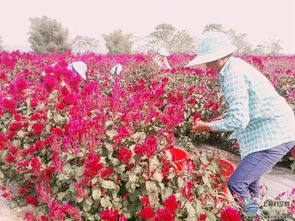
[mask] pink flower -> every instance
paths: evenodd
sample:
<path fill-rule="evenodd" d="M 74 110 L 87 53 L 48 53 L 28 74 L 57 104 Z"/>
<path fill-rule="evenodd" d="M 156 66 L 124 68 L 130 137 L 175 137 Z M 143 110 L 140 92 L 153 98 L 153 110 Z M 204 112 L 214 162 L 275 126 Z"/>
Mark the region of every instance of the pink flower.
<path fill-rule="evenodd" d="M 121 147 L 123 148 L 120 148 L 118 158 L 122 163 L 127 164 L 128 164 L 131 159 L 132 155 L 132 151 L 129 149 L 125 147 Z"/>
<path fill-rule="evenodd" d="M 221 220 L 224 221 L 242 221 L 242 219 L 240 215 L 240 214 L 236 208 L 229 206 L 226 207 L 226 208 L 221 211 Z"/>

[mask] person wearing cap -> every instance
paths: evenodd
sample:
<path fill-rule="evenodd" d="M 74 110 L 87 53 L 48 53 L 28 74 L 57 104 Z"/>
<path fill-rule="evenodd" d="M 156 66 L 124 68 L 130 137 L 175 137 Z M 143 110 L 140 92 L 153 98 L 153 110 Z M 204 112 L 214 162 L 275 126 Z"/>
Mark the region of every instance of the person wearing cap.
<path fill-rule="evenodd" d="M 71 63 L 67 66 L 67 69 L 78 75 L 84 80 L 86 80 L 86 76 L 87 66 L 84 62 L 80 61 L 75 61 Z M 41 74 L 40 82 L 43 82 L 45 75 L 46 77 L 46 73 L 44 70 Z M 58 63 L 55 63 L 49 66 L 54 67 L 57 65 L 57 64 Z M 51 73 L 50 73 L 48 74 L 53 74 Z"/>
<path fill-rule="evenodd" d="M 80 61 L 77 61 L 73 62 L 67 66 L 67 70 L 68 69 L 72 71 L 76 74 L 80 76 L 84 80 L 86 80 L 86 76 L 87 66 L 84 62 Z"/>
<path fill-rule="evenodd" d="M 237 139 L 239 146 L 242 161 L 228 180 L 228 187 L 231 193 L 237 198 L 242 199 L 247 211 L 247 202 L 254 198 L 259 198 L 259 186 L 260 177 L 273 167 L 276 163 L 294 147 L 295 143 L 295 118 L 294 113 L 284 98 L 278 94 L 270 82 L 262 73 L 246 62 L 239 58 L 233 56 L 235 48 L 225 34 L 214 32 L 206 32 L 201 38 L 198 52 L 196 57 L 187 64 L 186 67 L 192 67 L 202 64 L 206 64 L 208 68 L 214 70 L 219 74 L 220 88 L 225 101 L 227 112 L 225 115 L 212 122 L 196 121 L 193 126 L 193 132 L 200 132 L 204 131 L 215 132 L 233 132 L 229 139 Z"/>

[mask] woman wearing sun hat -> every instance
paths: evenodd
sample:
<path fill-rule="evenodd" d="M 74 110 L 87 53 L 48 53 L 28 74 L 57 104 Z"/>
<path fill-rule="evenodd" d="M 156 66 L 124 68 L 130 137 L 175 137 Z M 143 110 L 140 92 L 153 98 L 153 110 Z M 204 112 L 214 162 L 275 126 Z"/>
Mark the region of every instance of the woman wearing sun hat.
<path fill-rule="evenodd" d="M 197 132 L 208 131 L 215 132 L 224 131 L 234 131 L 230 138 L 234 138 L 238 141 L 242 160 L 228 181 L 228 187 L 232 194 L 242 198 L 244 202 L 249 202 L 253 198 L 259 198 L 259 183 L 260 177 L 270 169 L 285 155 L 295 146 L 295 117 L 291 108 L 287 103 L 285 99 L 278 94 L 270 82 L 264 75 L 242 59 L 231 56 L 235 52 L 235 48 L 225 34 L 216 32 L 207 32 L 201 38 L 198 52 L 196 57 L 185 66 L 192 67 L 201 64 L 206 64 L 208 68 L 212 69 L 219 74 L 220 88 L 226 104 L 227 112 L 224 117 L 212 122 L 196 121 L 193 127 L 193 131 Z"/>

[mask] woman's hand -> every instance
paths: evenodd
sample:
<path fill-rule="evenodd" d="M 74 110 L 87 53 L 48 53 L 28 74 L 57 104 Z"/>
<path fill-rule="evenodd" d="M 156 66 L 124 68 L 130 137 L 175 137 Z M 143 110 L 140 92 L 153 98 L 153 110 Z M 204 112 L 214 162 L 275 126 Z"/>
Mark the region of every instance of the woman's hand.
<path fill-rule="evenodd" d="M 210 129 L 208 125 L 209 124 L 203 121 L 196 121 L 194 125 L 193 126 L 192 130 L 195 132 L 197 132 L 210 131 Z"/>

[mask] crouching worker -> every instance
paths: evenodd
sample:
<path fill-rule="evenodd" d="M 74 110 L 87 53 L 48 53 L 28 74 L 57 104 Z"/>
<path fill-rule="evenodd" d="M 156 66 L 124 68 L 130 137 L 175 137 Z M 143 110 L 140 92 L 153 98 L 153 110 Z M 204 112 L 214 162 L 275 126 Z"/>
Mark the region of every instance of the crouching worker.
<path fill-rule="evenodd" d="M 193 127 L 193 132 L 200 132 L 204 131 L 219 132 L 234 131 L 230 138 L 236 138 L 239 145 L 242 160 L 228 181 L 228 187 L 231 193 L 237 198 L 242 199 L 245 211 L 256 213 L 258 209 L 253 209 L 253 198 L 259 198 L 259 183 L 261 176 L 269 170 L 284 156 L 295 146 L 295 118 L 294 113 L 284 98 L 278 94 L 268 79 L 260 72 L 243 60 L 232 56 L 235 49 L 225 34 L 212 32 L 205 33 L 200 41 L 200 46 L 196 57 L 187 64 L 187 68 L 202 64 L 206 64 L 208 68 L 214 70 L 219 74 L 220 88 L 226 104 L 227 112 L 224 117 L 212 122 L 196 121 Z"/>

